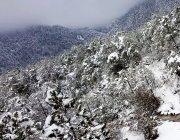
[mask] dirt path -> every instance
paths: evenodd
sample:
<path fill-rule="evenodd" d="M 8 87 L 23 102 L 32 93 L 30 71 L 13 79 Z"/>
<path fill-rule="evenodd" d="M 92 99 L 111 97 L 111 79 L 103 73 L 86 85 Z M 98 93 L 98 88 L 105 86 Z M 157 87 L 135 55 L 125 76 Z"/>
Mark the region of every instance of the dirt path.
<path fill-rule="evenodd" d="M 159 115 L 158 114 L 157 119 L 164 121 L 167 121 L 180 122 L 180 114 L 174 114 L 176 115 L 170 114 L 166 115 Z"/>

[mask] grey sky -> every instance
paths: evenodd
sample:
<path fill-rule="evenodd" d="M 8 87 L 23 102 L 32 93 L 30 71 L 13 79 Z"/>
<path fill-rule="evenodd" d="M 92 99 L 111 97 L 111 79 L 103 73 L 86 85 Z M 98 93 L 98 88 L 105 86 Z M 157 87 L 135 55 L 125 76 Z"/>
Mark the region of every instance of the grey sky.
<path fill-rule="evenodd" d="M 103 25 L 107 25 L 109 23 L 113 20 L 127 12 L 130 8 L 134 6 L 138 3 L 145 0 L 0 0 L 0 30 L 2 30 L 21 28 L 28 26 L 37 24 L 48 25 L 61 25 L 67 27 L 73 28 L 86 27 L 94 27 Z"/>

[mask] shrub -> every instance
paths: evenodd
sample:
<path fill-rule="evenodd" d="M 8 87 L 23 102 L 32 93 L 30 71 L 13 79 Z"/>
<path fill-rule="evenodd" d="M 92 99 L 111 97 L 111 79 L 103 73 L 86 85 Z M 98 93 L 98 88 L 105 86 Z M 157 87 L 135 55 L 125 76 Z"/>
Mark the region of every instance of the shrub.
<path fill-rule="evenodd" d="M 31 94 L 29 88 L 29 86 L 27 85 L 23 85 L 25 84 L 17 83 L 19 84 L 14 84 L 13 87 L 13 91 L 18 94 L 22 96 L 29 96 Z"/>
<path fill-rule="evenodd" d="M 136 105 L 137 109 L 136 107 L 136 112 L 139 114 L 146 114 L 146 116 L 151 116 L 156 114 L 157 110 L 160 106 L 160 102 L 159 98 L 155 97 L 155 95 L 151 92 L 146 92 L 143 90 L 138 90 L 135 94 Z"/>
<path fill-rule="evenodd" d="M 159 108 L 160 104 L 160 100 L 151 92 L 146 92 L 143 90 L 138 90 L 135 94 L 135 101 L 136 107 L 135 112 L 138 119 L 137 129 L 143 132 L 146 139 L 151 140 L 157 139 L 158 135 L 159 134 L 155 133 L 154 129 L 157 125 L 157 122 L 155 120 L 151 119 L 151 115 L 152 116 L 157 114 L 157 109 Z"/>

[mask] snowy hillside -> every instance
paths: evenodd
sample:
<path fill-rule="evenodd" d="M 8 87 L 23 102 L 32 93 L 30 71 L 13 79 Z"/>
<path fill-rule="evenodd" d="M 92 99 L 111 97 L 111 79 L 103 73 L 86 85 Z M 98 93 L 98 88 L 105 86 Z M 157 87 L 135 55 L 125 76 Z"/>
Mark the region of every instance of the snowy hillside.
<path fill-rule="evenodd" d="M 84 44 L 87 41 L 89 41 L 94 38 L 98 36 L 98 37 L 103 35 L 104 34 L 88 29 L 89 28 L 77 29 L 71 29 L 60 26 L 39 26 L 35 27 L 32 27 L 21 31 L 17 31 L 6 33 L 0 33 L 0 74 L 12 69 L 16 67 L 25 66 L 26 66 L 33 63 L 38 62 L 43 59 L 53 57 L 63 53 L 63 51 L 69 49 L 74 45 Z"/>
<path fill-rule="evenodd" d="M 180 6 L 180 1 L 178 0 L 145 0 L 144 2 L 132 8 L 131 10 L 121 17 L 117 19 L 113 22 L 106 28 L 102 29 L 102 31 L 112 33 L 116 32 L 120 30 L 127 31 L 131 31 L 136 29 L 140 27 L 150 19 L 153 14 L 159 14 L 163 15 L 166 14 L 171 11 L 175 7 Z"/>
<path fill-rule="evenodd" d="M 131 33 L 119 32 L 112 36 L 106 39 L 97 39 L 85 45 L 74 47 L 57 58 L 42 61 L 34 65 L 30 65 L 25 68 L 19 68 L 0 76 L 0 115 L 0 139 L 13 139 L 17 140 L 36 139 L 34 140 L 59 139 L 86 140 L 90 139 L 97 140 L 115 139 L 122 140 L 126 139 L 131 140 L 163 140 L 171 138 L 174 140 L 179 140 L 180 136 L 179 130 L 180 114 L 180 56 L 179 52 L 180 42 L 180 9 L 179 7 L 166 16 L 160 16 L 156 15 L 140 29 Z"/>
<path fill-rule="evenodd" d="M 120 30 L 127 31 L 131 31 L 136 29 L 142 26 L 146 22 L 147 22 L 154 13 L 159 14 L 164 14 L 168 12 L 172 9 L 180 4 L 180 0 L 145 0 L 145 2 L 141 3 L 133 8 L 126 14 L 113 22 L 107 27 L 101 27 L 97 29 L 92 30 L 87 28 L 79 29 L 71 29 L 60 26 L 42 26 L 32 27 L 28 29 L 20 31 L 5 33 L 0 33 L 0 74 L 4 73 L 17 67 L 26 66 L 29 64 L 33 64 L 42 60 L 46 58 L 50 58 L 62 54 L 65 50 L 69 49 L 74 45 L 84 44 L 84 43 L 93 39 L 97 37 L 107 36 Z"/>

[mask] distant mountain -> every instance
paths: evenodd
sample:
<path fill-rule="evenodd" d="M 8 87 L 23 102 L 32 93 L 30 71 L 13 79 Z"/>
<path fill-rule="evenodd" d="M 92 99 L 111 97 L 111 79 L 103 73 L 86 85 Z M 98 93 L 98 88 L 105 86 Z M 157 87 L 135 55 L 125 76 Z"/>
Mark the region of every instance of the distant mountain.
<path fill-rule="evenodd" d="M 31 64 L 43 59 L 44 58 L 56 56 L 60 54 L 65 50 L 66 50 L 70 48 L 74 45 L 78 45 L 90 40 L 96 37 L 102 36 L 103 34 L 96 31 L 91 30 L 87 28 L 79 29 L 71 29 L 60 26 L 40 26 L 36 27 L 33 27 L 23 31 L 20 31 L 9 33 L 0 34 L 0 73 L 5 72 L 15 67 L 22 66 L 26 66 L 27 64 Z"/>
<path fill-rule="evenodd" d="M 106 33 L 108 32 L 112 34 L 120 30 L 127 31 L 131 31 L 140 27 L 146 22 L 150 19 L 153 14 L 159 14 L 163 15 L 166 14 L 176 7 L 179 6 L 180 6 L 180 0 L 146 0 L 146 1 L 132 8 L 131 10 L 121 17 L 112 22 L 108 27 L 106 27 L 98 29 L 98 31 L 104 32 Z"/>

